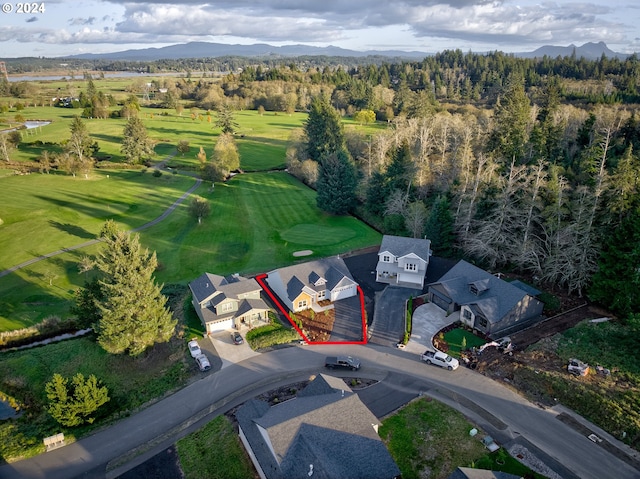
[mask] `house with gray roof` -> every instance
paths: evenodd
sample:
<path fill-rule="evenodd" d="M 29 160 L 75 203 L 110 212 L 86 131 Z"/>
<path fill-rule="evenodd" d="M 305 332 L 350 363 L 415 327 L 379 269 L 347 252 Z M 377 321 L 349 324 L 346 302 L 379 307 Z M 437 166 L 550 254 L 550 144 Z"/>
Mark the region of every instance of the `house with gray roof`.
<path fill-rule="evenodd" d="M 459 467 L 446 479 L 522 479 L 521 476 L 503 472 L 463 467 Z"/>
<path fill-rule="evenodd" d="M 461 322 L 483 333 L 492 338 L 496 338 L 520 330 L 542 319 L 543 304 L 536 296 L 541 293 L 533 287 L 519 281 L 507 282 L 465 261 L 461 260 L 438 281 L 428 285 L 428 299 L 450 314 L 459 310 Z"/>
<path fill-rule="evenodd" d="M 268 323 L 268 313 L 270 309 L 261 298 L 261 288 L 255 279 L 248 279 L 236 274 L 226 277 L 209 273 L 205 273 L 188 285 L 192 293 L 192 303 L 199 317 L 206 329 L 207 334 L 230 329 L 241 329 L 242 325 L 253 327 Z"/>
<path fill-rule="evenodd" d="M 285 307 L 294 312 L 312 309 L 317 312 L 332 308 L 334 301 L 355 296 L 357 292 L 357 285 L 341 257 L 336 256 L 314 261 L 296 264 L 269 272 L 266 278 L 266 282 L 272 290 L 280 299 Z"/>
<path fill-rule="evenodd" d="M 294 398 L 271 407 L 264 401 L 250 400 L 237 410 L 236 417 L 238 421 L 240 438 L 262 479 L 284 479 L 308 477 L 327 479 L 391 479 L 400 477 L 400 471 L 377 433 L 378 420 L 342 379 L 320 374 Z"/>
<path fill-rule="evenodd" d="M 432 253 L 430 240 L 426 239 L 412 238 L 388 235 L 384 235 L 378 254 L 379 258 L 376 269 L 376 281 L 399 286 L 417 289 L 422 289 L 430 257 Z"/>

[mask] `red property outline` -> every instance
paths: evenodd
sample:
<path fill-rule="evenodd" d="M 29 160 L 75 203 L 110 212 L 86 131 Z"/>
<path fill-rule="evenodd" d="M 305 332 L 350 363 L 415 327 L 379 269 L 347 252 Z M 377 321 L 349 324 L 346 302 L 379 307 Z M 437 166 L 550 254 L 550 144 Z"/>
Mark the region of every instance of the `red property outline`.
<path fill-rule="evenodd" d="M 261 274 L 255 277 L 259 284 L 262 288 L 276 305 L 282 314 L 288 319 L 290 323 L 296 330 L 307 345 L 346 345 L 344 344 L 362 345 L 367 344 L 367 331 L 364 301 L 364 295 L 361 287 L 357 284 L 357 290 L 360 301 L 362 328 L 362 341 L 346 341 L 342 342 L 336 341 L 310 341 L 306 336 L 290 317 L 287 310 L 276 296 L 264 281 L 268 274 Z"/>

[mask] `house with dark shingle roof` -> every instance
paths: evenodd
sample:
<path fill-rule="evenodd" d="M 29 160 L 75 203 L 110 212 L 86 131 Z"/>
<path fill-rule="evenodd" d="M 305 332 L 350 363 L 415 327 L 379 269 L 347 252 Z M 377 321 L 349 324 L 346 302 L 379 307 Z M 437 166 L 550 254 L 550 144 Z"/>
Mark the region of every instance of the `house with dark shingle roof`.
<path fill-rule="evenodd" d="M 356 296 L 358 285 L 352 277 L 344 261 L 336 256 L 314 261 L 297 264 L 272 271 L 267 274 L 266 281 L 270 288 L 290 311 L 295 312 L 311 309 L 317 312 L 333 307 L 329 302 Z M 320 302 L 326 302 L 326 305 L 321 305 Z"/>
<path fill-rule="evenodd" d="M 205 273 L 188 285 L 192 293 L 192 303 L 199 317 L 206 329 L 207 333 L 212 333 L 229 329 L 240 329 L 243 324 L 254 327 L 268 322 L 268 313 L 270 309 L 261 298 L 261 288 L 255 279 L 249 279 L 236 275 L 225 277 L 209 273 Z"/>
<path fill-rule="evenodd" d="M 503 472 L 463 467 L 459 467 L 446 479 L 522 479 L 521 476 Z"/>
<path fill-rule="evenodd" d="M 293 399 L 270 407 L 265 401 L 249 400 L 236 413 L 240 437 L 262 479 L 285 479 L 306 477 L 328 479 L 392 479 L 400 476 L 400 471 L 377 433 L 378 420 L 360 400 L 342 379 L 320 374 Z"/>
<path fill-rule="evenodd" d="M 542 319 L 543 304 L 536 296 L 541 293 L 534 288 L 519 281 L 507 282 L 465 261 L 461 260 L 436 282 L 428 284 L 428 300 L 443 309 L 449 314 L 459 311 L 461 322 L 493 338 L 517 331 Z"/>
<path fill-rule="evenodd" d="M 376 269 L 376 281 L 394 285 L 418 289 L 422 289 L 424 285 L 424 280 L 430 257 L 432 253 L 430 240 L 384 235 L 378 254 L 379 258 Z"/>

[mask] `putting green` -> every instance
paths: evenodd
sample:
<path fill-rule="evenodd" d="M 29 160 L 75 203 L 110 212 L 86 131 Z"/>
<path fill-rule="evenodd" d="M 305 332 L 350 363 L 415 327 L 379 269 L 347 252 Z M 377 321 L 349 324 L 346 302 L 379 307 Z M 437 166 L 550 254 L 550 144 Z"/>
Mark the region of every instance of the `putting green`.
<path fill-rule="evenodd" d="M 357 233 L 350 228 L 342 227 L 325 226 L 314 224 L 298 224 L 280 234 L 281 238 L 285 241 L 300 244 L 316 246 L 327 245 L 343 242 L 354 237 Z"/>

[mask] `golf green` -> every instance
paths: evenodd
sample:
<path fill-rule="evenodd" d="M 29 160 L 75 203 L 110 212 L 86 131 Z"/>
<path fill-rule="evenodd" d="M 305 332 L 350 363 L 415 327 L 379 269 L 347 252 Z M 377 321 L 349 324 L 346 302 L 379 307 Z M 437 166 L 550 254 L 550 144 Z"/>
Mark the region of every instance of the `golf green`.
<path fill-rule="evenodd" d="M 289 242 L 315 246 L 324 245 L 329 245 L 343 242 L 352 238 L 356 235 L 355 231 L 346 227 L 335 227 L 305 223 L 296 225 L 281 233 L 281 238 L 285 241 Z"/>

